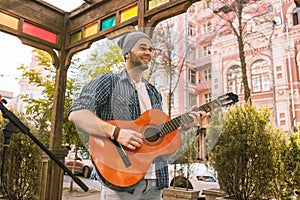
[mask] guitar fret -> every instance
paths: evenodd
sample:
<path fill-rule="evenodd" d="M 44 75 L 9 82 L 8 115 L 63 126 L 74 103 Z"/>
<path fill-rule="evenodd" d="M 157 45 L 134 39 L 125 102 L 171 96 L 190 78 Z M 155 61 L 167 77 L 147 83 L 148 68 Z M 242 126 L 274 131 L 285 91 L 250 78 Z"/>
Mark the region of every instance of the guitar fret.
<path fill-rule="evenodd" d="M 164 124 L 165 123 L 161 124 L 158 128 L 160 131 L 160 137 L 164 136 L 165 134 L 164 133 L 168 132 L 166 125 L 165 127 Z"/>
<path fill-rule="evenodd" d="M 222 104 L 216 100 L 215 100 L 211 102 L 215 109 L 216 108 L 218 107 Z"/>
<path fill-rule="evenodd" d="M 207 106 L 207 104 L 203 105 L 202 107 L 205 112 L 208 112 L 208 109 L 206 107 L 210 108 Z"/>
<path fill-rule="evenodd" d="M 203 108 L 205 109 L 205 112 L 209 112 L 214 109 L 214 106 L 212 102 L 210 102 L 204 105 L 203 104 Z"/>
<path fill-rule="evenodd" d="M 166 134 L 171 132 L 175 130 L 181 126 L 187 123 L 192 121 L 193 119 L 194 118 L 190 117 L 188 113 L 187 113 L 183 115 L 175 118 L 169 121 L 159 125 L 155 128 L 158 128 L 160 131 L 160 137 L 166 135 Z"/>
<path fill-rule="evenodd" d="M 163 130 L 161 132 L 162 135 L 164 135 L 168 133 L 169 132 L 170 132 L 171 127 L 170 126 L 166 126 L 168 125 L 164 123 Z"/>
<path fill-rule="evenodd" d="M 171 126 L 171 129 L 174 130 L 178 128 L 179 120 L 180 119 L 176 119 L 175 122 L 176 123 L 170 122 Z"/>
<path fill-rule="evenodd" d="M 185 124 L 189 122 L 192 122 L 193 120 L 193 119 L 189 114 L 185 114 L 183 115 L 184 119 L 183 121 L 182 119 L 183 124 L 181 124 L 181 125 Z"/>

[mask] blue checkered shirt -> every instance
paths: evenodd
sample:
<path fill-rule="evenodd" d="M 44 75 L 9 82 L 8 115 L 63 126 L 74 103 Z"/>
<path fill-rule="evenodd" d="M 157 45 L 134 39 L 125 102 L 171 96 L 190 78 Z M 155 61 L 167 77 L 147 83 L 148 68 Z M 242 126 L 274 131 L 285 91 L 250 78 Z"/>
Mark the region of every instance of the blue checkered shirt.
<path fill-rule="evenodd" d="M 69 113 L 75 110 L 84 109 L 90 110 L 103 120 L 107 121 L 110 120 L 135 120 L 141 115 L 139 103 L 138 95 L 125 69 L 119 74 L 106 73 L 100 75 L 83 87 L 79 97 L 74 100 L 69 112 Z M 158 185 L 160 189 L 168 187 L 169 182 L 167 161 L 164 160 L 158 157 L 155 161 L 156 173 L 158 181 Z M 158 109 L 162 110 L 162 99 L 161 95 L 154 86 L 144 79 L 142 81 L 145 83 L 153 109 Z"/>

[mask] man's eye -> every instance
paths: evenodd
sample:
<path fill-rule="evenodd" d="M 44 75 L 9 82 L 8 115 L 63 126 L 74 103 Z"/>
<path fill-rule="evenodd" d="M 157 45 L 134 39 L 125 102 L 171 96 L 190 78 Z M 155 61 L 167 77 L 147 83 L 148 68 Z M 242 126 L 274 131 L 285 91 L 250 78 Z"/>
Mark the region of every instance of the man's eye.
<path fill-rule="evenodd" d="M 149 50 L 151 53 L 153 50 L 153 48 L 141 47 L 139 48 L 143 51 Z"/>

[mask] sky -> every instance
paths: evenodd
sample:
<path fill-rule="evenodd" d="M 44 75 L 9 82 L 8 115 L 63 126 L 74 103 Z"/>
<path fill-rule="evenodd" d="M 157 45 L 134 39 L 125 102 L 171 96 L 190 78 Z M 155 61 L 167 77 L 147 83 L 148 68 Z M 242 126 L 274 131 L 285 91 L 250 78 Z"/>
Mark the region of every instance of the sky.
<path fill-rule="evenodd" d="M 9 91 L 15 93 L 12 95 L 17 96 L 20 89 L 18 85 L 18 79 L 20 78 L 21 72 L 17 68 L 22 64 L 29 66 L 32 58 L 31 53 L 33 48 L 29 46 L 22 44 L 20 40 L 16 37 L 5 33 L 0 31 L 0 90 Z M 85 1 L 82 0 L 43 0 L 61 9 L 66 11 L 70 11 L 79 6 Z"/>
<path fill-rule="evenodd" d="M 44 1 L 53 5 L 54 5 L 59 8 L 66 11 L 70 11 L 78 7 L 84 3 L 84 1 L 82 0 L 42 0 Z"/>
<path fill-rule="evenodd" d="M 16 69 L 22 64 L 29 66 L 31 61 L 31 52 L 33 48 L 29 46 L 22 44 L 20 40 L 16 37 L 0 32 L 0 90 L 14 92 L 15 97 L 19 92 L 18 80 L 22 72 Z"/>

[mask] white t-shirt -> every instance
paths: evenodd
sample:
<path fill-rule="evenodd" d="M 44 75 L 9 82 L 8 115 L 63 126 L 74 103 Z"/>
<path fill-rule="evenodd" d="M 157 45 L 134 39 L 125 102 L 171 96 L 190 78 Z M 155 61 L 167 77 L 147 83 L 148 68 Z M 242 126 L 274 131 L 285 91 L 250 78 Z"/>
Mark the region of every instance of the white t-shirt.
<path fill-rule="evenodd" d="M 150 109 L 152 109 L 152 107 L 150 99 L 145 85 L 142 81 L 137 83 L 133 81 L 133 84 L 136 90 L 137 90 L 139 101 L 141 114 Z M 156 179 L 155 166 L 155 165 L 156 164 L 152 163 L 149 168 L 145 175 L 145 179 Z"/>

